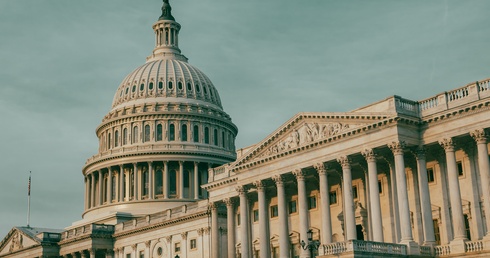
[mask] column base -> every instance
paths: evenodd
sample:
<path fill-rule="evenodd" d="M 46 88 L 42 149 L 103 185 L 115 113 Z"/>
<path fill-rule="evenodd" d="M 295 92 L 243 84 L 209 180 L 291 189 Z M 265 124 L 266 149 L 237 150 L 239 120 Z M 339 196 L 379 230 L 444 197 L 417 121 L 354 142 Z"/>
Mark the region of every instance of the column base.
<path fill-rule="evenodd" d="M 451 250 L 451 254 L 458 254 L 465 253 L 466 250 L 465 243 L 468 240 L 466 239 L 454 239 L 449 243 Z"/>
<path fill-rule="evenodd" d="M 403 240 L 399 243 L 407 246 L 407 254 L 410 255 L 420 255 L 420 250 L 419 246 L 415 241 L 411 240 Z"/>

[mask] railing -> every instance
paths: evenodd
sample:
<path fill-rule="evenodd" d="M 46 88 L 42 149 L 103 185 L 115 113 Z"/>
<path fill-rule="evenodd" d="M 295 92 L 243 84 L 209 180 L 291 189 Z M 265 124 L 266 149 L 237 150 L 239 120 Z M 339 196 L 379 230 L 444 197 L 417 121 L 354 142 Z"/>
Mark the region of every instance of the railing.
<path fill-rule="evenodd" d="M 89 224 L 84 226 L 83 226 L 72 229 L 65 231 L 61 234 L 61 240 L 64 240 L 76 237 L 83 235 L 94 233 L 112 234 L 115 230 L 115 226 L 113 225 L 97 224 Z"/>
<path fill-rule="evenodd" d="M 435 256 L 439 256 L 448 255 L 451 253 L 451 249 L 449 245 L 443 245 L 439 246 L 434 246 Z"/>
<path fill-rule="evenodd" d="M 375 242 L 367 241 L 351 240 L 347 242 L 339 242 L 326 245 L 323 245 L 323 255 L 331 255 L 338 254 L 346 252 L 363 252 L 384 254 L 401 255 L 407 255 L 407 248 L 405 245 L 388 243 Z"/>
<path fill-rule="evenodd" d="M 438 100 L 437 96 L 425 100 L 419 101 L 419 107 L 421 111 L 424 110 L 426 110 L 437 106 L 438 104 Z"/>
<path fill-rule="evenodd" d="M 395 101 L 397 108 L 400 108 L 406 111 L 417 113 L 418 111 L 418 102 L 410 100 L 405 99 L 400 97 L 395 97 Z"/>
<path fill-rule="evenodd" d="M 454 101 L 460 99 L 461 99 L 468 96 L 469 94 L 469 92 L 468 87 L 464 87 L 448 92 L 447 91 L 448 102 Z"/>
<path fill-rule="evenodd" d="M 479 91 L 481 92 L 485 91 L 490 90 L 490 79 L 487 79 L 487 80 L 479 82 L 477 82 L 478 88 Z"/>
<path fill-rule="evenodd" d="M 432 256 L 432 248 L 429 246 L 420 246 L 420 254 L 424 256 Z"/>
<path fill-rule="evenodd" d="M 471 242 L 465 242 L 465 248 L 466 252 L 478 252 L 483 250 L 484 244 L 483 246 L 483 241 L 473 241 Z"/>

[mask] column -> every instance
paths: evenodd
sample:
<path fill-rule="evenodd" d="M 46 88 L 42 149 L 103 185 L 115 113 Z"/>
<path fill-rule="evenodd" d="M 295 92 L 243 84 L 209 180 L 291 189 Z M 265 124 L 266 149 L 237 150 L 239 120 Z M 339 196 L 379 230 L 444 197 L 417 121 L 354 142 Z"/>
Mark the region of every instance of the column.
<path fill-rule="evenodd" d="M 179 180 L 178 195 L 180 199 L 183 199 L 184 197 L 183 192 L 184 194 L 184 183 L 183 185 L 184 177 L 184 169 L 183 165 L 184 163 L 183 161 L 179 161 Z"/>
<path fill-rule="evenodd" d="M 139 199 L 138 192 L 138 170 L 137 163 L 133 163 L 133 174 L 134 186 L 133 191 L 134 195 L 133 200 L 137 200 Z"/>
<path fill-rule="evenodd" d="M 182 238 L 181 247 L 181 256 L 184 257 L 188 257 L 187 254 L 188 253 L 187 240 L 188 232 L 185 232 L 181 233 L 181 240 Z M 218 257 L 217 255 L 216 257 Z"/>
<path fill-rule="evenodd" d="M 89 249 L 90 258 L 95 258 L 96 250 L 94 249 Z"/>
<path fill-rule="evenodd" d="M 381 208 L 380 204 L 378 183 L 376 159 L 376 155 L 372 149 L 366 149 L 360 153 L 362 153 L 366 160 L 368 165 L 368 176 L 369 194 L 369 198 L 371 213 L 371 221 L 372 227 L 373 241 L 380 242 L 384 242 Z"/>
<path fill-rule="evenodd" d="M 252 254 L 250 248 L 251 250 L 251 244 L 249 240 L 249 221 L 248 206 L 247 189 L 243 186 L 237 186 L 236 189 L 239 194 L 240 202 L 240 214 L 241 226 L 240 224 L 241 230 L 240 234 L 241 236 L 241 256 L 245 258 L 246 257 L 251 257 Z"/>
<path fill-rule="evenodd" d="M 198 162 L 194 162 L 194 199 L 199 199 L 199 193 L 200 189 L 199 182 L 199 177 Z"/>
<path fill-rule="evenodd" d="M 266 197 L 266 191 L 264 183 L 261 181 L 257 181 L 253 183 L 257 190 L 258 195 L 259 215 L 259 228 L 260 250 L 260 258 L 270 258 L 271 254 L 270 243 L 269 218 L 268 205 Z"/>
<path fill-rule="evenodd" d="M 409 206 L 407 184 L 406 179 L 404 159 L 404 152 L 405 144 L 402 140 L 397 142 L 393 142 L 387 145 L 394 154 L 395 167 L 396 181 L 398 202 L 400 222 L 401 243 L 408 243 L 413 242 L 412 230 L 411 229 L 410 211 Z"/>
<path fill-rule="evenodd" d="M 292 173 L 296 178 L 297 182 L 298 196 L 298 201 L 299 223 L 300 243 L 304 241 L 305 243 L 309 243 L 307 236 L 309 221 L 307 201 L 307 197 L 305 179 L 305 172 L 300 169 L 295 169 Z M 300 257 L 310 258 L 309 250 L 300 249 Z"/>
<path fill-rule="evenodd" d="M 172 239 L 172 235 L 165 237 L 168 247 L 168 257 L 173 257 Z"/>
<path fill-rule="evenodd" d="M 355 217 L 354 210 L 354 206 L 352 188 L 352 181 L 350 160 L 346 155 L 341 157 L 336 160 L 341 164 L 343 172 L 343 188 L 344 216 L 344 223 L 346 240 L 355 240 L 357 237 Z"/>
<path fill-rule="evenodd" d="M 164 199 L 168 199 L 169 197 L 169 190 L 168 181 L 169 183 L 168 176 L 168 161 L 163 161 L 164 166 L 163 175 Z"/>
<path fill-rule="evenodd" d="M 154 194 L 155 190 L 154 187 L 154 175 L 153 162 L 148 162 L 148 169 L 149 177 L 148 182 L 149 186 L 148 188 L 149 192 L 148 197 L 150 199 L 154 199 Z"/>
<path fill-rule="evenodd" d="M 217 204 L 215 203 L 209 203 L 209 208 L 211 212 L 211 253 L 211 257 L 219 257 L 219 234 L 218 215 Z"/>
<path fill-rule="evenodd" d="M 106 258 L 114 258 L 114 251 L 109 249 L 109 250 L 106 251 Z M 75 257 L 77 256 L 73 256 L 71 257 Z"/>
<path fill-rule="evenodd" d="M 123 165 L 120 165 L 119 168 L 119 185 L 118 190 L 119 198 L 119 202 L 123 202 L 124 200 L 124 190 L 122 189 L 125 189 L 124 174 L 124 169 Z"/>
<path fill-rule="evenodd" d="M 319 163 L 314 166 L 319 176 L 320 200 L 321 212 L 322 216 L 321 220 L 322 224 L 321 237 L 321 243 L 322 245 L 326 244 L 330 244 L 332 241 L 332 235 L 331 216 L 329 195 L 330 193 L 328 183 L 328 178 L 325 165 L 323 163 Z"/>
<path fill-rule="evenodd" d="M 98 204 L 101 205 L 103 204 L 103 177 L 102 170 L 99 170 L 98 173 Z"/>
<path fill-rule="evenodd" d="M 271 178 L 275 181 L 277 189 L 278 206 L 279 224 L 279 244 L 280 254 L 279 258 L 289 258 L 290 244 L 288 222 L 288 213 L 284 185 L 284 181 L 281 175 L 276 175 Z"/>
<path fill-rule="evenodd" d="M 85 206 L 85 210 L 89 209 L 90 207 L 90 202 L 89 204 L 90 198 L 89 192 L 90 190 L 90 186 L 89 175 L 85 176 L 85 200 L 84 202 Z"/>
<path fill-rule="evenodd" d="M 435 245 L 435 239 L 433 223 L 432 216 L 432 208 L 431 203 L 430 192 L 428 184 L 427 171 L 425 153 L 425 151 L 422 147 L 417 149 L 414 153 L 416 158 L 417 164 L 418 177 L 419 189 L 420 203 L 421 207 L 423 232 L 424 240 L 423 244 L 432 246 Z"/>
<path fill-rule="evenodd" d="M 450 197 L 451 209 L 451 213 L 453 221 L 453 226 L 454 240 L 466 240 L 465 228 L 460 191 L 459 181 L 458 174 L 457 166 L 455 154 L 455 147 L 453 142 L 451 138 L 447 138 L 439 141 L 440 145 L 444 148 L 446 156 L 447 170 L 448 185 Z"/>
<path fill-rule="evenodd" d="M 483 207 L 485 214 L 490 214 L 490 164 L 488 154 L 487 135 L 484 129 L 479 129 L 474 131 L 470 132 L 471 137 L 473 137 L 476 142 L 478 151 L 478 166 L 481 178 L 481 183 L 483 199 Z M 490 215 L 486 215 L 485 217 L 487 228 L 487 232 L 485 232 L 485 238 L 490 238 Z"/>
<path fill-rule="evenodd" d="M 227 231 L 228 229 L 227 238 L 227 248 L 228 258 L 235 258 L 235 244 L 236 246 L 235 237 L 235 212 L 234 201 L 230 198 L 225 198 L 224 201 L 226 205 L 227 209 Z"/>
<path fill-rule="evenodd" d="M 111 203 L 112 201 L 112 191 L 114 191 L 114 189 L 112 189 L 112 180 L 113 172 L 110 166 L 108 169 L 108 181 L 107 190 L 108 188 L 107 195 L 107 203 Z"/>

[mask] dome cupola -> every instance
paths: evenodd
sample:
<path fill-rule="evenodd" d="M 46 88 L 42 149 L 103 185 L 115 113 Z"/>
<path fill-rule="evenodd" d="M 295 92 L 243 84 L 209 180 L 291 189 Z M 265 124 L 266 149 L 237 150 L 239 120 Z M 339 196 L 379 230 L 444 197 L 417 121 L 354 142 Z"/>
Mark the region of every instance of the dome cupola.
<path fill-rule="evenodd" d="M 93 219 L 104 217 L 109 213 L 122 212 L 137 216 L 148 214 L 206 198 L 208 193 L 199 186 L 208 182 L 208 169 L 233 161 L 236 157 L 234 144 L 237 130 L 229 115 L 223 110 L 218 92 L 209 78 L 201 71 L 188 63 L 188 59 L 181 53 L 178 44 L 178 37 L 181 27 L 172 14 L 172 9 L 168 0 L 163 0 L 162 15 L 152 27 L 155 33 L 155 48 L 144 64 L 138 67 L 124 78 L 115 93 L 111 109 L 96 130 L 99 141 L 99 150 L 97 154 L 88 159 L 83 169 L 86 186 L 86 202 L 84 218 Z"/>

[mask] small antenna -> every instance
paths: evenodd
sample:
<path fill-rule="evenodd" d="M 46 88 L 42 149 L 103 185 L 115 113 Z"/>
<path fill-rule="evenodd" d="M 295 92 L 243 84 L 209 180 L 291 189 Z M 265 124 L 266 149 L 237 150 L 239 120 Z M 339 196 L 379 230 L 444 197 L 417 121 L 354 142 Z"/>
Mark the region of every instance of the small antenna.
<path fill-rule="evenodd" d="M 29 229 L 30 225 L 30 203 L 31 187 L 31 170 L 30 172 L 28 184 L 28 203 L 27 220 L 27 226 Z"/>

